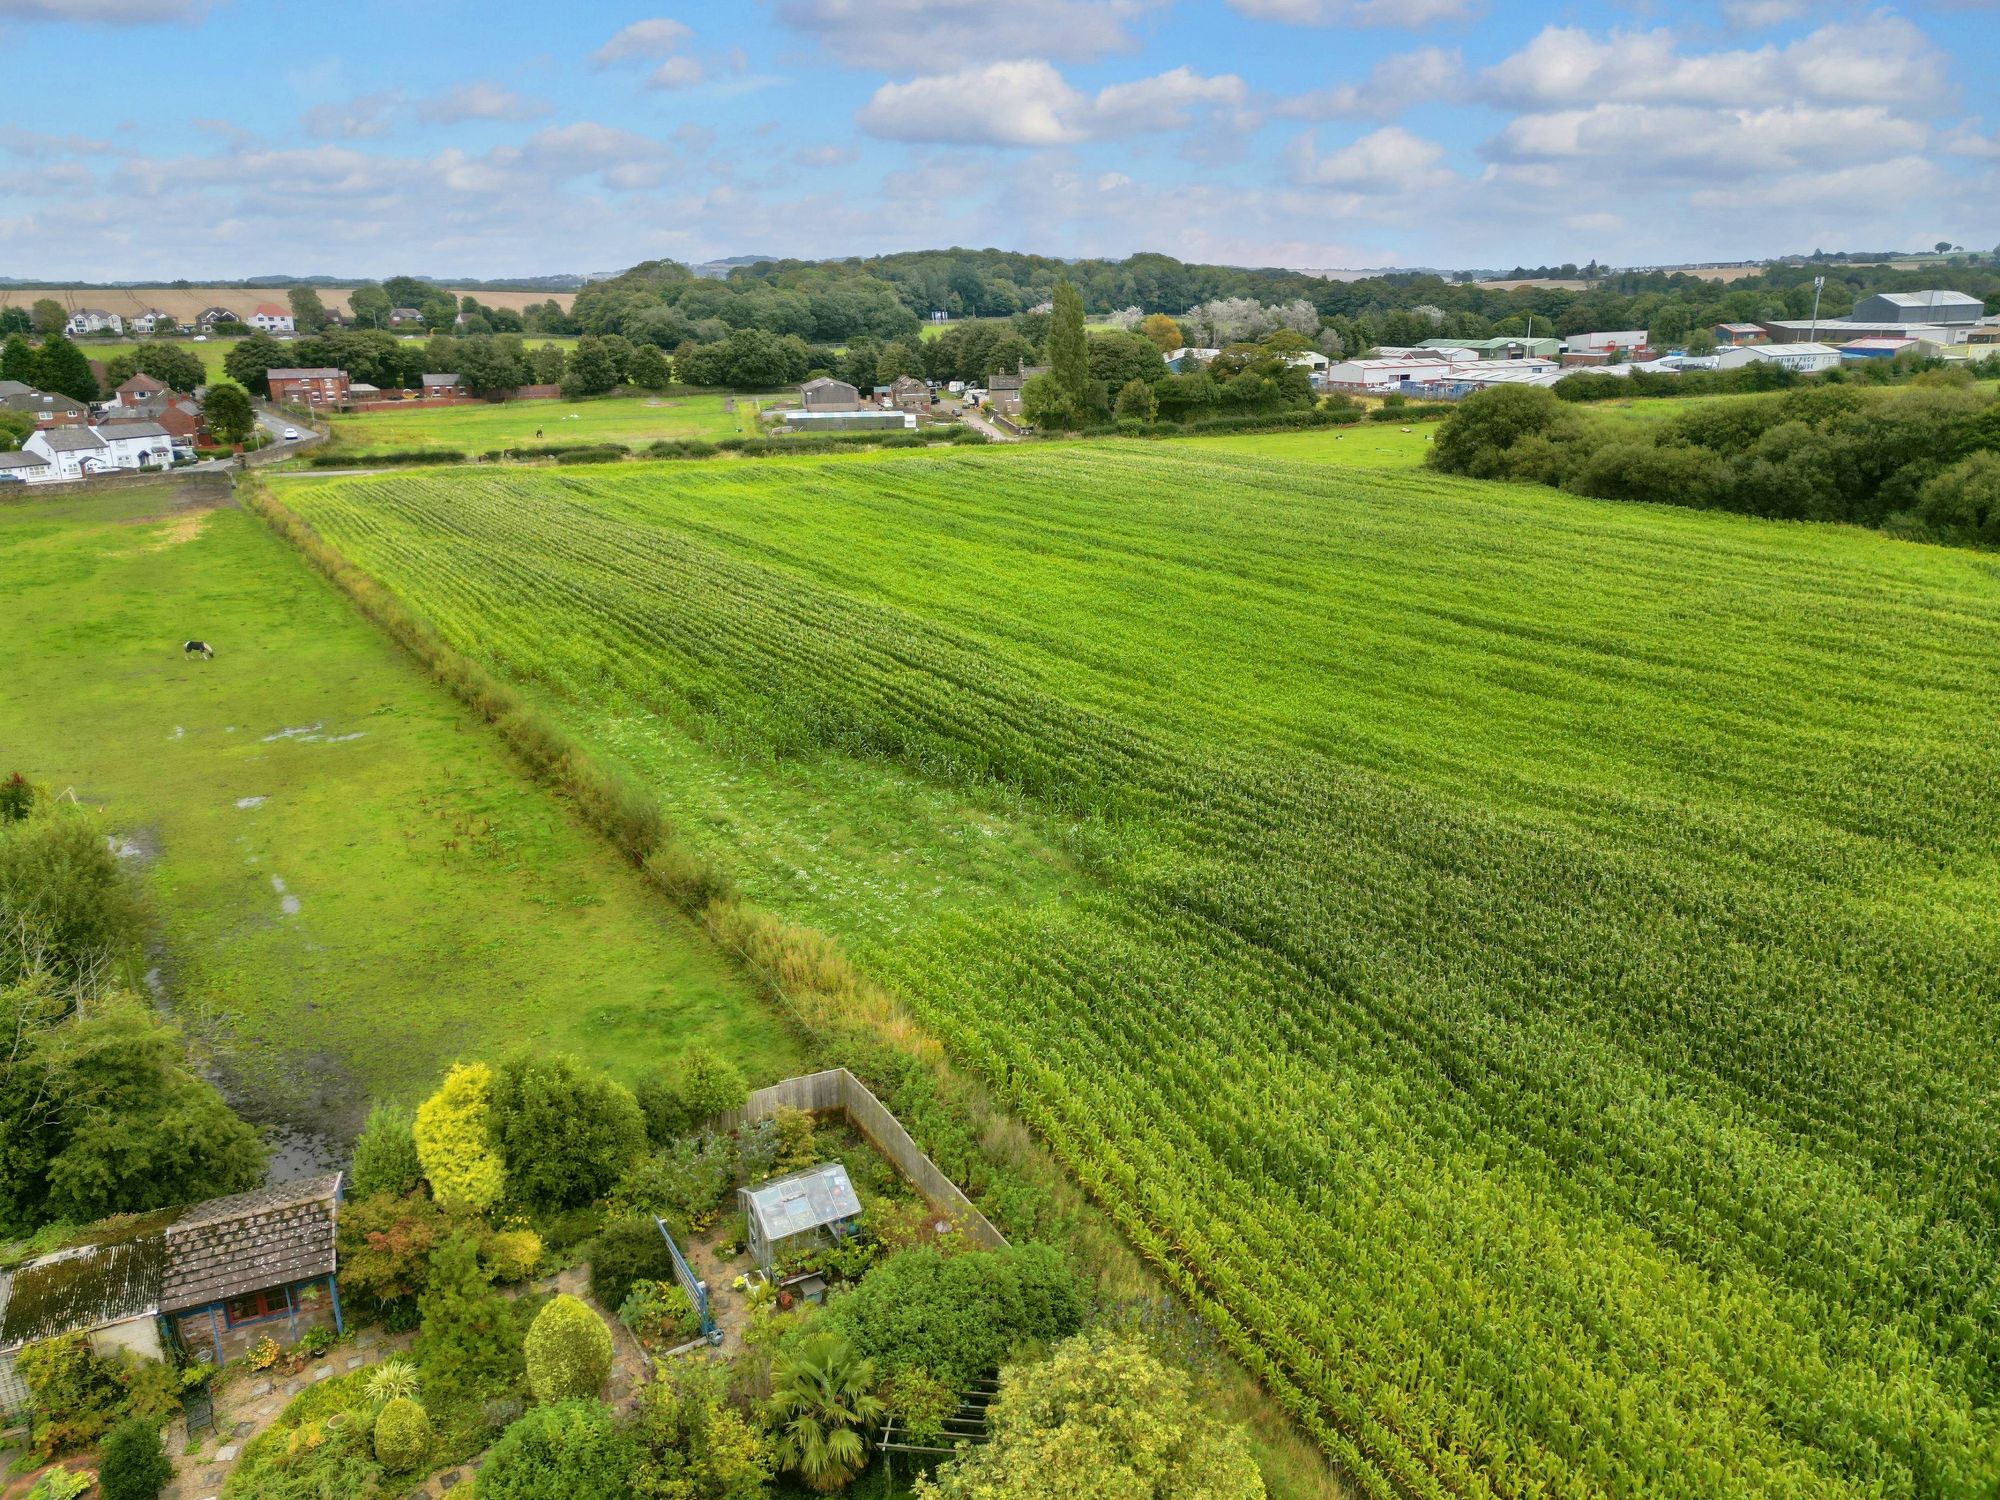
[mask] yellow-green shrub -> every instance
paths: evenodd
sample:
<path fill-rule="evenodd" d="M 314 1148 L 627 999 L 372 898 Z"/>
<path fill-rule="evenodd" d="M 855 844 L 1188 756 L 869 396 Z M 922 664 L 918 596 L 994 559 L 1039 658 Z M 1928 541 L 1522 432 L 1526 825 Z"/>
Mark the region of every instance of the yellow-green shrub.
<path fill-rule="evenodd" d="M 418 1108 L 413 1131 L 421 1164 L 439 1203 L 465 1203 L 482 1210 L 490 1207 L 501 1198 L 505 1183 L 504 1165 L 490 1138 L 492 1072 L 485 1063 L 453 1065 L 438 1090 Z"/>
<path fill-rule="evenodd" d="M 529 1384 L 538 1401 L 549 1403 L 577 1397 L 596 1398 L 609 1375 L 613 1352 L 612 1335 L 598 1315 L 579 1299 L 565 1294 L 557 1296 L 538 1313 L 528 1331 L 524 1348 Z"/>

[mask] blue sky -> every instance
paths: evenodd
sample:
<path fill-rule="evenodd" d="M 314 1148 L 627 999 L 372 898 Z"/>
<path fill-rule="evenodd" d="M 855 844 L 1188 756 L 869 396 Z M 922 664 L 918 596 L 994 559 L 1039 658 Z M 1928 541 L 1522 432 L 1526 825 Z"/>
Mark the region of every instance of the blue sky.
<path fill-rule="evenodd" d="M 713 5 L 197 0 L 0 0 L 0 275 L 103 279 L 329 273 L 499 276 L 613 270 L 646 258 L 768 253 L 818 257 L 964 244 L 1077 255 L 1159 250 L 1191 259 L 1322 268 L 1392 265 L 1495 266 L 1576 259 L 1645 265 L 1826 248 L 2000 243 L 2000 0 L 1913 0 L 1896 6 L 1779 0 L 1567 5 L 1506 0 L 753 0 Z"/>

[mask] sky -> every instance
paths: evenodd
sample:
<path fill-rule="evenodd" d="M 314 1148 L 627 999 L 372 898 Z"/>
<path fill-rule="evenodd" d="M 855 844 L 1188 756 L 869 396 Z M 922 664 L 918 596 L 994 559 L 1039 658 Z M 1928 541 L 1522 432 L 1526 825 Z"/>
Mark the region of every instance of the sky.
<path fill-rule="evenodd" d="M 1687 0 L 757 0 L 694 5 L 346 0 L 0 0 L 0 276 L 95 280 L 331 274 L 501 277 L 615 271 L 645 259 L 777 255 L 817 258 L 964 245 L 1074 256 L 1160 251 L 1190 260 L 1313 268 L 1724 261 L 1790 252 L 2000 243 L 2000 0 Z"/>

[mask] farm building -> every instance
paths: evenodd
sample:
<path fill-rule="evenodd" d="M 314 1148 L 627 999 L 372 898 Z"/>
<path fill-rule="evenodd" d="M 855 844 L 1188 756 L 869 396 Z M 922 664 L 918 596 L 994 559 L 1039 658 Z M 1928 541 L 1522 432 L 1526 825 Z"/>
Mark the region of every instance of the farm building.
<path fill-rule="evenodd" d="M 101 309 L 85 308 L 77 310 L 70 315 L 65 325 L 65 333 L 72 337 L 100 332 L 123 333 L 125 320 L 119 314 Z"/>
<path fill-rule="evenodd" d="M 1756 363 L 1771 363 L 1802 373 L 1814 373 L 1840 364 L 1841 350 L 1823 343 L 1796 342 L 1790 343 L 1739 347 L 1723 351 L 1718 355 L 1717 369 L 1733 369 Z"/>
<path fill-rule="evenodd" d="M 894 404 L 899 410 L 914 412 L 928 412 L 932 404 L 932 392 L 928 383 L 920 379 L 906 375 L 900 377 L 890 385 L 889 394 Z"/>
<path fill-rule="evenodd" d="M 1564 354 L 1584 354 L 1617 351 L 1625 355 L 1648 347 L 1648 336 L 1645 329 L 1572 334 L 1564 340 Z"/>
<path fill-rule="evenodd" d="M 1851 340 L 1839 346 L 1841 356 L 1844 361 L 1856 361 L 1872 359 L 1889 359 L 1907 350 L 1915 349 L 1918 341 L 1911 337 L 1874 337 Z"/>
<path fill-rule="evenodd" d="M 1467 351 L 1471 357 L 1489 361 L 1531 358 L 1552 360 L 1558 358 L 1562 351 L 1562 340 L 1551 337 L 1520 337 L 1516 336 L 1469 340 L 1439 339 L 1426 340 L 1418 347 L 1425 353 L 1458 350 Z"/>
<path fill-rule="evenodd" d="M 845 1168 L 837 1164 L 823 1164 L 739 1191 L 739 1201 L 746 1218 L 749 1251 L 758 1266 L 770 1275 L 780 1254 L 841 1239 L 851 1232 L 862 1209 Z"/>
<path fill-rule="evenodd" d="M 1718 346 L 1724 348 L 1735 347 L 1766 342 L 1769 336 L 1761 325 L 1753 323 L 1722 323 L 1714 326 L 1712 332 Z"/>
<path fill-rule="evenodd" d="M 822 376 L 804 383 L 800 389 L 801 404 L 806 412 L 822 413 L 855 412 L 861 410 L 862 402 L 858 388 L 848 383 Z"/>
<path fill-rule="evenodd" d="M 14 1369 L 14 1357 L 27 1343 L 68 1334 L 85 1334 L 100 1355 L 125 1350 L 149 1359 L 163 1359 L 170 1328 L 192 1354 L 222 1363 L 243 1353 L 282 1320 L 288 1340 L 314 1324 L 342 1325 L 335 1275 L 334 1225 L 342 1177 L 337 1173 L 179 1208 L 106 1221 L 72 1245 L 0 1275 L 0 1414 L 20 1411 L 28 1395 Z"/>
<path fill-rule="evenodd" d="M 1435 354 L 1426 359 L 1363 359 L 1346 361 L 1330 366 L 1324 376 L 1325 388 L 1369 393 L 1392 391 L 1404 386 L 1447 379 L 1456 365 L 1466 363 Z"/>
<path fill-rule="evenodd" d="M 988 385 L 988 400 L 995 411 L 1004 415 L 1017 415 L 1021 408 L 1021 391 L 1027 381 L 1048 371 L 1048 366 L 1026 366 L 1017 374 L 997 371 L 990 379 Z"/>
<path fill-rule="evenodd" d="M 1857 302 L 1845 321 L 1861 324 L 1948 326 L 1978 324 L 1983 314 L 1983 305 L 1980 299 L 1961 292 L 1945 290 L 1926 290 L 1914 292 L 1878 293 Z"/>
<path fill-rule="evenodd" d="M 271 400 L 282 405 L 341 407 L 350 399 L 349 376 L 344 370 L 330 367 L 275 368 L 266 372 Z"/>

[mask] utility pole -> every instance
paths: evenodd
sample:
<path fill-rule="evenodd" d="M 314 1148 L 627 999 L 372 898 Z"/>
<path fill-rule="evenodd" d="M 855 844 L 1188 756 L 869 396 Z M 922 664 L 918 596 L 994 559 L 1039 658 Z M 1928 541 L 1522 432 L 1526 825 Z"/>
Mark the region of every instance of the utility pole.
<path fill-rule="evenodd" d="M 1810 340 L 1817 343 L 1817 326 L 1821 293 L 1826 279 L 1823 275 L 1815 276 L 1813 284 L 1815 289 L 1812 317 Z"/>

